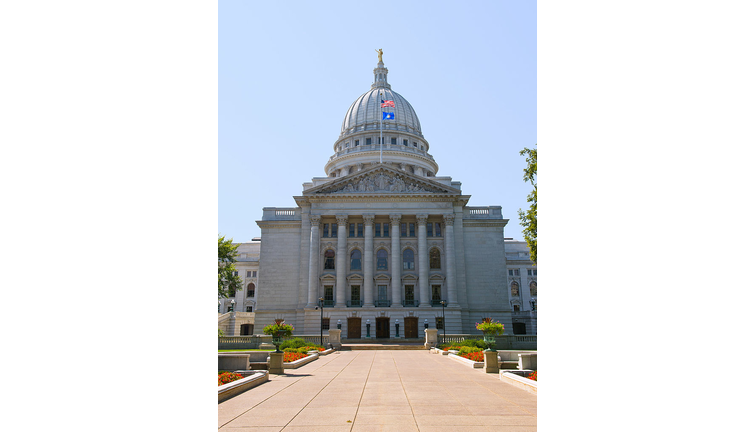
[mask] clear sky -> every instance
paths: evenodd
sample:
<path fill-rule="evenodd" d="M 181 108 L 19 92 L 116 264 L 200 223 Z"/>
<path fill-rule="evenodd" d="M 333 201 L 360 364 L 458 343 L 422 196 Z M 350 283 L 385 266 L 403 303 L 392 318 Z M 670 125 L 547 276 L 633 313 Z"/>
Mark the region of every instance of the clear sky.
<path fill-rule="evenodd" d="M 219 54 L 218 232 L 239 242 L 261 235 L 255 221 L 261 219 L 263 207 L 296 207 L 292 196 L 301 194 L 303 182 L 325 175 L 324 166 L 330 156 L 344 116 L 352 101 L 370 89 L 377 60 L 375 49 L 382 48 L 384 65 L 389 69 L 388 83 L 413 105 L 440 171 L 436 174 L 462 182 L 462 192 L 471 195 L 470 206 L 499 205 L 509 221 L 504 235 L 523 240 L 516 210 L 527 207 L 526 198 L 532 187 L 522 181 L 525 158 L 517 153 L 524 147 L 534 148 L 537 138 L 536 2 L 484 2 L 461 5 L 457 2 L 404 2 L 374 7 L 352 2 L 265 2 L 223 1 L 219 3 Z"/>

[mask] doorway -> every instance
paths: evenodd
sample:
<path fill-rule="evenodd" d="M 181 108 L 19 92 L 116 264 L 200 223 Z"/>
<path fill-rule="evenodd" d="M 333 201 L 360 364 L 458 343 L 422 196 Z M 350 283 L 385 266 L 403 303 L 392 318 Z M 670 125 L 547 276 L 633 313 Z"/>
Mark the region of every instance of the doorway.
<path fill-rule="evenodd" d="M 361 318 L 357 317 L 352 317 L 347 319 L 347 329 L 348 339 L 361 339 Z"/>
<path fill-rule="evenodd" d="M 240 335 L 244 336 L 245 335 L 252 335 L 253 333 L 253 324 L 242 324 L 240 328 Z"/>
<path fill-rule="evenodd" d="M 418 338 L 418 317 L 405 317 L 404 320 L 404 330 L 405 338 Z"/>
<path fill-rule="evenodd" d="M 389 318 L 385 317 L 377 317 L 376 320 L 376 332 L 375 336 L 379 339 L 388 339 L 390 336 L 389 322 Z"/>

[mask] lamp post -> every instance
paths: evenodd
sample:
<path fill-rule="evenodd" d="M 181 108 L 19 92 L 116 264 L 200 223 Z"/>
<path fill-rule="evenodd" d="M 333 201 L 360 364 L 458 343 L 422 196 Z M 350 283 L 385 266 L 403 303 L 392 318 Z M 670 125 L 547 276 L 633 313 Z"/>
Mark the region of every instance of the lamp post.
<path fill-rule="evenodd" d="M 370 319 L 367 319 L 366 324 L 366 337 L 369 338 L 370 338 Z"/>
<path fill-rule="evenodd" d="M 446 323 L 444 317 L 444 310 L 447 304 L 445 300 L 441 300 L 442 309 L 442 313 L 443 333 L 443 344 L 446 343 Z"/>
<path fill-rule="evenodd" d="M 341 327 L 341 322 L 340 318 L 337 322 L 337 327 L 340 331 Z"/>
<path fill-rule="evenodd" d="M 323 304 L 324 300 L 321 296 L 321 298 L 319 298 L 319 307 L 321 312 L 320 327 L 320 345 L 323 346 L 323 328 L 322 330 L 323 324 Z"/>
<path fill-rule="evenodd" d="M 399 321 L 397 318 L 395 322 L 396 334 L 395 338 L 399 338 Z"/>
<path fill-rule="evenodd" d="M 424 326 L 425 330 L 428 329 L 428 321 L 426 318 L 424 321 Z"/>
<path fill-rule="evenodd" d="M 230 301 L 231 307 L 231 312 L 235 312 L 235 303 L 236 303 L 235 299 L 233 299 Z"/>

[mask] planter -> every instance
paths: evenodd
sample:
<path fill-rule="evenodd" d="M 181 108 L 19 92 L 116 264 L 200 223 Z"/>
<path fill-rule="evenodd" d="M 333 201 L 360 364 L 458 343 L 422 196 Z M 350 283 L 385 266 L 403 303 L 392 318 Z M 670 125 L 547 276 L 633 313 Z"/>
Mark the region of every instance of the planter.
<path fill-rule="evenodd" d="M 283 369 L 295 369 L 311 362 L 315 360 L 319 357 L 320 353 L 313 353 L 301 359 L 297 360 L 293 362 L 283 363 Z"/>
<path fill-rule="evenodd" d="M 269 380 L 269 373 L 266 371 L 259 371 L 249 376 L 218 387 L 218 403 L 231 398 L 249 389 L 257 386 Z"/>
<path fill-rule="evenodd" d="M 510 384 L 534 394 L 537 394 L 537 381 L 532 380 L 520 376 L 511 372 L 504 371 L 500 371 L 500 380 L 509 384 Z"/>
<path fill-rule="evenodd" d="M 450 358 L 467 366 L 474 368 L 483 368 L 484 366 L 484 362 L 477 362 L 459 356 L 455 354 L 452 353 L 447 356 Z"/>

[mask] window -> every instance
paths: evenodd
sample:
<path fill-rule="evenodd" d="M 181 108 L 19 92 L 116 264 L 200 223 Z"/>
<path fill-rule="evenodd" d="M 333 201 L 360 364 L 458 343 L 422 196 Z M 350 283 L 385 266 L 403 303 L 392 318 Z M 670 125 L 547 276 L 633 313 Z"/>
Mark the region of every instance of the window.
<path fill-rule="evenodd" d="M 326 249 L 324 256 L 325 260 L 324 265 L 324 270 L 333 270 L 335 267 L 335 263 L 334 259 L 335 255 L 334 251 L 332 249 L 328 249 L 327 251 Z"/>
<path fill-rule="evenodd" d="M 414 285 L 405 285 L 405 299 L 407 303 L 409 302 L 413 302 L 414 300 Z"/>
<path fill-rule="evenodd" d="M 440 330 L 444 330 L 444 325 L 443 318 L 441 317 L 436 317 L 436 329 Z"/>
<path fill-rule="evenodd" d="M 238 276 L 239 272 L 238 271 L 234 271 L 233 274 L 234 276 Z"/>
<path fill-rule="evenodd" d="M 527 272 L 528 276 L 537 276 L 537 270 L 535 269 L 527 269 Z"/>
<path fill-rule="evenodd" d="M 409 237 L 415 237 L 415 225 L 414 223 L 410 223 L 408 224 L 409 228 Z"/>
<path fill-rule="evenodd" d="M 514 281 L 514 282 L 511 283 L 511 296 L 514 297 L 518 297 L 519 295 L 519 287 L 518 283 Z"/>
<path fill-rule="evenodd" d="M 355 225 L 356 224 L 353 223 L 349 224 L 349 237 L 355 237 Z"/>
<path fill-rule="evenodd" d="M 429 252 L 430 269 L 441 269 L 441 257 L 440 252 L 438 249 L 434 248 Z"/>
<path fill-rule="evenodd" d="M 250 283 L 247 287 L 247 297 L 254 297 L 255 295 L 255 287 L 254 283 Z"/>
<path fill-rule="evenodd" d="M 361 252 L 358 250 L 354 250 L 351 254 L 351 260 L 350 269 L 353 270 L 361 270 Z"/>
<path fill-rule="evenodd" d="M 409 249 L 406 249 L 403 253 L 403 269 L 406 270 L 410 270 L 414 269 L 414 254 L 413 250 Z"/>
<path fill-rule="evenodd" d="M 441 223 L 437 222 L 435 223 L 435 227 L 434 234 L 435 232 L 435 237 L 442 237 Z"/>
<path fill-rule="evenodd" d="M 331 231 L 330 229 L 331 237 L 335 238 L 338 237 L 338 229 L 337 224 L 334 223 L 329 225 L 331 225 Z"/>
<path fill-rule="evenodd" d="M 400 236 L 403 237 L 407 237 L 407 223 L 401 223 L 400 228 L 401 233 Z"/>
<path fill-rule="evenodd" d="M 352 303 L 356 303 L 360 302 L 360 286 L 358 285 L 351 285 L 351 301 Z"/>
<path fill-rule="evenodd" d="M 333 299 L 334 301 L 333 294 L 333 286 L 324 286 L 324 300 L 325 304 L 333 305 Z"/>
<path fill-rule="evenodd" d="M 253 307 L 251 306 L 247 306 L 246 308 L 246 312 L 253 312 Z"/>
<path fill-rule="evenodd" d="M 390 231 L 389 223 L 384 223 L 383 226 L 383 237 L 390 237 L 389 229 Z"/>
<path fill-rule="evenodd" d="M 354 143 L 354 147 L 359 146 L 359 140 L 355 140 Z"/>
<path fill-rule="evenodd" d="M 257 277 L 257 271 L 252 271 L 252 277 Z"/>
<path fill-rule="evenodd" d="M 408 141 L 407 139 L 403 139 L 403 144 L 404 146 L 408 146 Z"/>
<path fill-rule="evenodd" d="M 323 224 L 323 232 L 322 237 L 325 238 L 329 237 L 329 230 L 330 224 Z"/>
<path fill-rule="evenodd" d="M 374 223 L 374 237 L 381 237 L 381 225 L 380 223 L 376 223 L 375 225 Z"/>
<path fill-rule="evenodd" d="M 378 285 L 378 301 L 381 303 L 377 305 L 386 305 L 387 299 L 387 285 Z"/>
<path fill-rule="evenodd" d="M 427 230 L 427 237 L 433 237 L 433 223 L 429 222 L 425 225 L 427 226 L 426 232 Z"/>
<path fill-rule="evenodd" d="M 357 237 L 364 237 L 364 234 L 363 223 L 358 223 L 357 226 Z"/>
<path fill-rule="evenodd" d="M 520 270 L 518 269 L 509 269 L 508 272 L 509 276 L 519 276 L 520 274 Z"/>
<path fill-rule="evenodd" d="M 379 249 L 376 254 L 377 258 L 377 270 L 388 270 L 388 255 L 386 250 L 384 249 Z"/>
<path fill-rule="evenodd" d="M 417 147 L 417 143 L 415 142 L 413 142 L 413 147 Z"/>
<path fill-rule="evenodd" d="M 530 289 L 530 294 L 532 297 L 536 297 L 537 295 L 537 282 L 535 281 L 531 281 L 529 285 Z"/>
<path fill-rule="evenodd" d="M 321 327 L 322 330 L 329 330 L 330 326 L 330 318 L 322 318 Z"/>
<path fill-rule="evenodd" d="M 366 138 L 366 145 L 371 145 L 372 143 L 372 139 L 370 138 Z"/>
<path fill-rule="evenodd" d="M 431 286 L 432 294 L 432 298 L 433 302 L 437 302 L 441 301 L 441 285 L 433 285 Z"/>
<path fill-rule="evenodd" d="M 513 305 L 513 311 L 516 312 L 520 311 L 520 309 L 519 305 Z"/>
<path fill-rule="evenodd" d="M 391 140 L 391 145 L 396 145 L 397 143 L 397 138 L 393 138 L 389 139 Z"/>
<path fill-rule="evenodd" d="M 380 138 L 380 143 L 383 144 L 384 144 L 384 142 L 385 138 L 383 137 Z"/>

